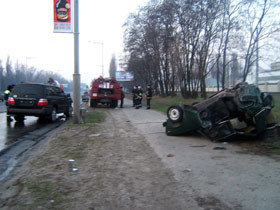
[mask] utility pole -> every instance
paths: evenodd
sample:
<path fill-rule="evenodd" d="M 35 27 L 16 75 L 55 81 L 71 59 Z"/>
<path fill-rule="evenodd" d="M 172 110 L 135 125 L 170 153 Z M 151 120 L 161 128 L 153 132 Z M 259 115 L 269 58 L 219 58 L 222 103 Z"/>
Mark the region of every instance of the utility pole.
<path fill-rule="evenodd" d="M 73 112 L 74 110 L 73 117 L 73 123 L 76 124 L 80 123 L 81 122 L 80 111 L 80 82 L 79 63 L 79 0 L 75 0 L 74 3 L 74 65 L 73 84 Z"/>

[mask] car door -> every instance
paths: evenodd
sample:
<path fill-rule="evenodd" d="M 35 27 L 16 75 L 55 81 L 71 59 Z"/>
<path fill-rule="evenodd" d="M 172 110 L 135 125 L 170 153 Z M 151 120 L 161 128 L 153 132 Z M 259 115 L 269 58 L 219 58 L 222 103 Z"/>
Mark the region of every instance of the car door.
<path fill-rule="evenodd" d="M 57 106 L 59 111 L 57 112 L 61 113 L 64 113 L 66 109 L 67 111 L 68 109 L 68 100 L 64 92 L 61 88 L 57 87 L 54 87 L 55 89 L 56 94 L 57 98 L 57 103 L 58 101 Z"/>
<path fill-rule="evenodd" d="M 51 86 L 47 86 L 45 87 L 46 91 L 46 96 L 48 100 L 49 106 L 56 107 L 57 101 L 56 94 L 54 90 Z"/>

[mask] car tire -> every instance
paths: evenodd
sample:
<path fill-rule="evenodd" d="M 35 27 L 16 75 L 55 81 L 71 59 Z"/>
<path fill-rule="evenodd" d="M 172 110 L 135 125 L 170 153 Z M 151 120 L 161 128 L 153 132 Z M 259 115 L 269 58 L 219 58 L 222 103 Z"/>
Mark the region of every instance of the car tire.
<path fill-rule="evenodd" d="M 73 115 L 73 107 L 71 106 L 69 106 L 67 110 L 64 114 L 67 116 L 65 117 L 72 117 Z"/>
<path fill-rule="evenodd" d="M 262 93 L 261 97 L 263 101 L 263 106 L 268 106 L 272 108 L 274 107 L 274 100 L 272 96 L 270 95 L 266 95 L 265 97 Z"/>
<path fill-rule="evenodd" d="M 200 116 L 201 120 L 208 121 L 206 120 L 210 120 L 211 116 L 210 118 L 211 115 L 209 110 L 205 109 L 200 112 Z"/>
<path fill-rule="evenodd" d="M 183 111 L 182 107 L 181 107 L 178 105 L 173 105 L 169 107 L 167 111 L 167 116 L 170 121 L 174 123 L 179 122 L 181 122 L 183 118 Z"/>
<path fill-rule="evenodd" d="M 14 119 L 18 122 L 20 122 L 24 121 L 24 115 L 19 114 L 15 116 L 14 115 Z"/>
<path fill-rule="evenodd" d="M 41 116 L 38 118 L 39 122 L 45 122 L 46 118 L 45 116 Z"/>
<path fill-rule="evenodd" d="M 90 107 L 96 107 L 97 105 L 97 101 L 92 99 L 91 99 L 90 103 Z"/>
<path fill-rule="evenodd" d="M 57 111 L 56 113 L 56 108 L 53 108 L 49 117 L 51 122 L 55 122 L 56 118 Z"/>
<path fill-rule="evenodd" d="M 118 101 L 116 100 L 112 100 L 111 104 L 110 102 L 110 107 L 112 108 L 116 108 L 118 104 Z"/>

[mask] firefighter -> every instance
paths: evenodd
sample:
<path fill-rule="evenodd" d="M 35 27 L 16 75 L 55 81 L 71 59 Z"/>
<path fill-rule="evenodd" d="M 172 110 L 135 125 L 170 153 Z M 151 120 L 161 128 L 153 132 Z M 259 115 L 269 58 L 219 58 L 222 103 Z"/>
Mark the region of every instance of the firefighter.
<path fill-rule="evenodd" d="M 139 92 L 140 99 L 139 97 L 140 101 L 140 109 L 142 106 L 143 92 L 142 88 L 141 87 L 140 85 L 138 88 Z"/>
<path fill-rule="evenodd" d="M 8 104 L 8 99 L 12 90 L 13 86 L 14 85 L 8 85 L 8 86 L 4 93 L 4 98 L 6 102 L 6 107 Z M 12 121 L 12 120 L 11 116 L 7 114 L 7 121 Z"/>
<path fill-rule="evenodd" d="M 132 95 L 133 101 L 133 105 L 131 106 L 135 107 L 136 105 L 137 91 L 137 86 L 135 86 L 137 85 L 133 86 Z"/>
<path fill-rule="evenodd" d="M 136 94 L 136 107 L 134 108 L 138 109 L 142 107 L 142 103 L 143 93 L 141 86 L 138 86 Z"/>
<path fill-rule="evenodd" d="M 56 86 L 55 80 L 53 78 L 49 78 L 49 80 L 47 82 L 48 84 Z"/>
<path fill-rule="evenodd" d="M 124 92 L 121 86 L 121 99 L 120 108 L 123 108 L 123 103 L 125 96 Z"/>
<path fill-rule="evenodd" d="M 145 95 L 146 93 L 146 99 L 147 105 L 146 103 L 147 107 L 146 109 L 150 109 L 150 103 L 152 99 L 152 90 L 151 85 L 147 85 Z"/>

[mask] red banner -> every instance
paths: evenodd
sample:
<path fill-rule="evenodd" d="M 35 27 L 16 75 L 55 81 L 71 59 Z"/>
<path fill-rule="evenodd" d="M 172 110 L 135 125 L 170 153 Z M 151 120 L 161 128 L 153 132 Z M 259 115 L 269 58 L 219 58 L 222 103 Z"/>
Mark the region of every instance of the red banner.
<path fill-rule="evenodd" d="M 71 1 L 74 1 L 72 0 L 54 0 L 54 32 L 61 33 L 71 33 L 73 32 L 72 15 L 72 6 Z"/>

